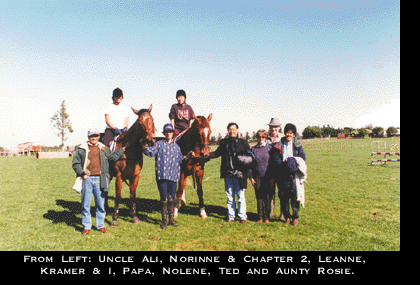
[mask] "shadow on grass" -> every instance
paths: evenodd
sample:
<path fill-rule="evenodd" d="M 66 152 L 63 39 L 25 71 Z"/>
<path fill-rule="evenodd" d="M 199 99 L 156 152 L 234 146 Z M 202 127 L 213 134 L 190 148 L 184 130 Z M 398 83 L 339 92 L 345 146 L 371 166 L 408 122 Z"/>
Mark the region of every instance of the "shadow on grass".
<path fill-rule="evenodd" d="M 48 210 L 42 217 L 49 220 L 55 224 L 64 223 L 75 228 L 75 230 L 82 232 L 83 228 L 80 217 L 81 213 L 81 202 L 73 201 L 60 200 L 56 200 L 56 204 L 64 209 L 63 211 Z M 160 218 L 156 219 L 149 217 L 148 213 L 161 212 L 161 205 L 159 200 L 136 198 L 137 211 L 137 215 L 140 221 L 159 225 L 161 222 Z M 225 219 L 226 217 L 227 211 L 225 207 L 211 205 L 207 205 L 205 207 L 208 217 L 212 217 L 220 219 Z M 133 221 L 130 212 L 131 203 L 129 198 L 123 198 L 121 201 L 121 205 L 125 205 L 127 207 L 122 207 L 120 206 L 118 219 L 129 222 Z M 198 204 L 193 203 L 182 206 L 178 212 L 182 215 L 187 215 L 198 216 L 200 211 L 198 205 Z M 108 197 L 108 205 L 106 208 L 107 216 L 112 216 L 114 209 L 113 207 L 109 207 L 109 205 L 114 205 L 114 201 L 110 202 L 110 200 L 114 200 L 114 197 Z M 95 207 L 91 205 L 91 216 L 95 218 Z M 112 218 L 108 218 L 105 222 L 110 225 Z"/>

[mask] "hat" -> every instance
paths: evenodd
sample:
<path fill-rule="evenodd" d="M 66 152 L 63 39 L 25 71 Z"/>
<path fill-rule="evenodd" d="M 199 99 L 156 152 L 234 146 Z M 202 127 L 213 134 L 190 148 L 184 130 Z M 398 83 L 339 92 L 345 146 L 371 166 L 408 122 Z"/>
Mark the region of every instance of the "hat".
<path fill-rule="evenodd" d="M 270 123 L 267 125 L 272 126 L 281 126 L 280 120 L 277 118 L 271 118 Z"/>
<path fill-rule="evenodd" d="M 184 96 L 186 99 L 186 92 L 183 90 L 181 89 L 177 91 L 176 94 L 176 98 L 178 98 L 180 96 Z"/>
<path fill-rule="evenodd" d="M 164 125 L 163 129 L 163 133 L 170 131 L 174 132 L 174 131 L 173 127 L 171 123 L 168 123 Z"/>
<path fill-rule="evenodd" d="M 88 137 L 97 135 L 98 137 L 100 134 L 100 133 L 98 129 L 94 128 L 93 128 L 89 130 L 88 133 Z"/>

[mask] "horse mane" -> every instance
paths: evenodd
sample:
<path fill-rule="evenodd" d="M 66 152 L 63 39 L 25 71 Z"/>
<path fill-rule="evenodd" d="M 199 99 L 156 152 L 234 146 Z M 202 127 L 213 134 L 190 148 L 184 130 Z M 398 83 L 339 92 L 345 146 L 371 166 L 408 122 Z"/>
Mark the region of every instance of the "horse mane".
<path fill-rule="evenodd" d="M 135 145 L 139 144 L 138 140 L 136 139 L 138 135 L 137 130 L 138 132 L 137 125 L 137 121 L 136 119 L 127 132 L 122 134 L 119 140 L 127 142 L 129 142 L 133 145 Z M 148 112 L 148 109 L 140 109 L 137 114 L 139 118 L 143 113 L 144 113 Z M 126 144 L 124 143 L 122 143 L 121 146 L 121 147 Z"/>
<path fill-rule="evenodd" d="M 205 117 L 201 116 L 197 116 L 197 118 L 193 123 L 191 127 L 187 130 L 179 140 L 178 143 L 181 149 L 181 153 L 186 156 L 190 151 L 194 150 L 197 144 L 199 139 L 199 135 L 198 131 L 199 127 L 202 128 L 209 127 L 209 124 Z"/>

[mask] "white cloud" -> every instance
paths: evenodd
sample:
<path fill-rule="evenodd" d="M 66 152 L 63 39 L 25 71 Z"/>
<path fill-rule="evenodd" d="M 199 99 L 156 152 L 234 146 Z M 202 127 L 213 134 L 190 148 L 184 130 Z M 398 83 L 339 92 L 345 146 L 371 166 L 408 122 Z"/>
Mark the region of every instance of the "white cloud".
<path fill-rule="evenodd" d="M 379 126 L 385 129 L 391 126 L 400 127 L 400 99 L 392 99 L 390 103 L 385 105 L 380 108 L 356 118 L 356 123 L 357 127 L 364 127 L 369 124 L 372 124 L 373 127 Z"/>

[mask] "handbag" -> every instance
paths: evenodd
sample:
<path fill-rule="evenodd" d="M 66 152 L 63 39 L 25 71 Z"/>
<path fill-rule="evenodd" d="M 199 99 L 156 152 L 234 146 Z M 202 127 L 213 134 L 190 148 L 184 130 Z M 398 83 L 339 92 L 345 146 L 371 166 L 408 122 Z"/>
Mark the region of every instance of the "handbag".
<path fill-rule="evenodd" d="M 82 177 L 78 176 L 76 179 L 76 180 L 72 188 L 75 191 L 80 194 L 82 190 L 82 185 L 83 181 Z"/>
<path fill-rule="evenodd" d="M 248 169 L 252 168 L 255 162 L 255 158 L 252 152 L 248 151 L 250 152 L 240 153 L 238 154 L 236 158 L 239 168 L 240 169 L 244 170 L 244 169 L 248 170 Z"/>

